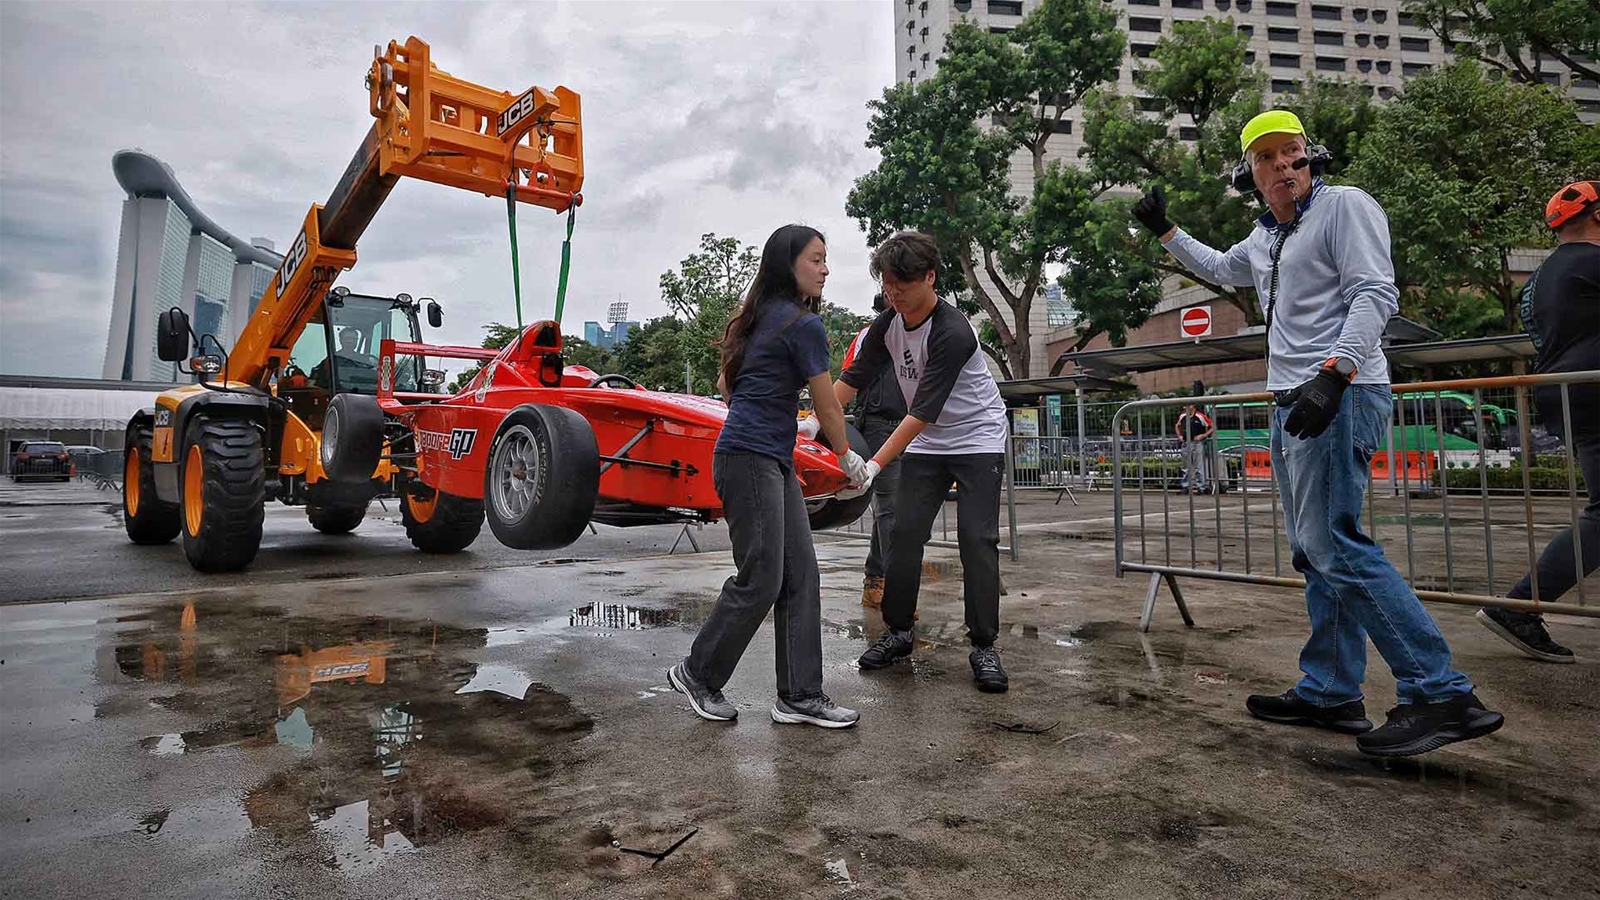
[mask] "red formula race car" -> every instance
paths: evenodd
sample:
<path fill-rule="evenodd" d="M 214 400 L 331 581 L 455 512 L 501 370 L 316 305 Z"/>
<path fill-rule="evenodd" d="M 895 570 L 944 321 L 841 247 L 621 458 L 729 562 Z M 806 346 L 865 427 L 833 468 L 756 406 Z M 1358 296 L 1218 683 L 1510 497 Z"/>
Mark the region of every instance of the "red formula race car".
<path fill-rule="evenodd" d="M 427 552 L 458 552 L 476 539 L 485 517 L 499 541 L 517 549 L 552 549 L 573 543 L 591 522 L 620 526 L 719 521 L 724 511 L 712 481 L 712 455 L 727 413 L 724 403 L 696 396 L 644 390 L 625 377 L 563 364 L 560 328 L 553 320 L 528 326 L 516 340 L 501 351 L 383 341 L 377 363 L 377 395 L 337 394 L 327 409 L 321 445 L 322 465 L 335 480 L 365 481 L 385 458 L 400 469 L 392 489 L 401 497 L 403 522 L 414 545 Z M 854 521 L 864 512 L 871 495 L 838 499 L 849 480 L 835 452 L 820 442 L 799 437 L 793 463 L 808 504 L 813 529 L 836 528 Z M 439 376 L 425 371 L 426 358 L 482 359 L 482 369 L 455 395 L 420 392 L 420 385 Z M 856 452 L 868 455 L 866 443 L 852 426 L 848 436 Z"/>

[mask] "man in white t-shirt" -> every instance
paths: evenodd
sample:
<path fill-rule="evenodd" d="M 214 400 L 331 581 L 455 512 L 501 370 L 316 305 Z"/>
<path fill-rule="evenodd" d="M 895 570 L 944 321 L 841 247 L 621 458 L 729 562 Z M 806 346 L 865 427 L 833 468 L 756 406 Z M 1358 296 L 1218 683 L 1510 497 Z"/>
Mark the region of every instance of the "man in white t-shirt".
<path fill-rule="evenodd" d="M 969 657 L 977 687 L 984 692 L 1006 692 L 1009 682 L 994 643 L 999 631 L 999 505 L 1007 427 L 999 390 L 985 363 L 973 326 L 955 307 L 940 301 L 934 291 L 940 254 L 932 237 L 901 231 L 875 250 L 870 268 L 891 308 L 879 315 L 860 342 L 854 359 L 834 388 L 843 405 L 883 374 L 893 373 L 909 411 L 867 464 L 867 486 L 882 468 L 900 457 L 902 468 L 882 604 L 886 632 L 858 661 L 863 670 L 886 667 L 911 655 L 923 551 L 953 481 L 957 491 L 957 535 L 963 569 L 966 624 L 973 649 Z"/>

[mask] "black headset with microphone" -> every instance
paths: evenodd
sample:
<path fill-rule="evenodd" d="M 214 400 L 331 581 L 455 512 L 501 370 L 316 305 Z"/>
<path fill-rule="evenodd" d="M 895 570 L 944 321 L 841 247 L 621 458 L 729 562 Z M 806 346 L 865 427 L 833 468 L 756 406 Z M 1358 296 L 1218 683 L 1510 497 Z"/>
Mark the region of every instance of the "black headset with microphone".
<path fill-rule="evenodd" d="M 1310 166 L 1314 177 L 1319 177 L 1326 172 L 1333 159 L 1331 152 L 1322 144 L 1314 144 L 1306 147 L 1305 156 L 1293 163 L 1293 168 L 1298 170 Z M 1233 188 L 1243 195 L 1258 195 L 1258 189 L 1254 182 L 1249 160 L 1246 156 L 1233 168 L 1230 178 L 1230 182 Z"/>

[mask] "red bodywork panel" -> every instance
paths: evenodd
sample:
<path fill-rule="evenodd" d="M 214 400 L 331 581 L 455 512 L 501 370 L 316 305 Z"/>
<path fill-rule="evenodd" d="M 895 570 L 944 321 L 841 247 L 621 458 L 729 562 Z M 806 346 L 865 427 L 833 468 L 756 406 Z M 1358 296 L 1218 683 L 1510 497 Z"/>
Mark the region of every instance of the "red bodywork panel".
<path fill-rule="evenodd" d="M 719 520 L 724 512 L 712 482 L 712 456 L 728 410 L 722 402 L 697 396 L 617 387 L 589 387 L 598 374 L 582 366 L 559 367 L 561 343 L 558 325 L 546 320 L 528 326 L 518 340 L 501 350 L 382 341 L 380 350 L 378 396 L 380 408 L 409 426 L 417 437 L 419 478 L 430 488 L 467 498 L 483 498 L 486 465 L 498 428 L 510 410 L 524 404 L 558 405 L 580 413 L 593 429 L 604 469 L 600 477 L 595 520 L 617 524 L 643 524 L 680 518 Z M 484 368 L 455 396 L 392 392 L 396 355 L 486 360 Z M 835 454 L 822 443 L 799 437 L 794 452 L 794 468 L 807 500 L 828 497 L 847 486 L 848 478 Z M 636 438 L 623 461 L 606 466 L 606 457 L 617 457 Z"/>

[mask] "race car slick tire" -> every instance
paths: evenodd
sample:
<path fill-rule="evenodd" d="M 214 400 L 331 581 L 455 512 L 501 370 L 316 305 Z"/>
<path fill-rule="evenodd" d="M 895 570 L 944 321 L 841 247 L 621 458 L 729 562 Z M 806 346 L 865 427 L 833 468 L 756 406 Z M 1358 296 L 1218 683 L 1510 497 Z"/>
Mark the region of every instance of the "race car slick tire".
<path fill-rule="evenodd" d="M 401 497 L 402 522 L 412 545 L 422 552 L 433 554 L 452 554 L 462 551 L 476 540 L 480 533 L 484 519 L 484 506 L 483 501 L 435 491 L 431 496 L 420 498 L 408 492 Z"/>
<path fill-rule="evenodd" d="M 337 505 L 323 506 L 307 504 L 308 521 L 319 532 L 332 535 L 346 534 L 358 527 L 364 519 L 367 511 L 367 503 L 359 505 Z"/>
<path fill-rule="evenodd" d="M 870 504 L 872 494 L 870 490 L 857 497 L 846 499 L 830 498 L 809 513 L 810 528 L 815 531 L 840 528 L 853 523 L 863 515 Z M 854 425 L 846 423 L 846 431 L 850 447 L 865 459 L 870 458 L 873 453 L 864 437 Z M 826 443 L 825 436 L 819 436 L 819 441 Z"/>
<path fill-rule="evenodd" d="M 242 420 L 196 418 L 186 429 L 180 482 L 183 548 L 193 568 L 206 572 L 222 572 L 242 569 L 257 555 L 262 537 L 264 510 L 264 459 L 262 434 L 254 423 Z"/>
<path fill-rule="evenodd" d="M 152 456 L 153 430 L 147 423 L 129 427 L 126 443 L 123 490 L 123 519 L 126 532 L 131 542 L 141 545 L 156 545 L 168 543 L 177 537 L 182 527 L 181 511 L 179 504 L 162 502 L 156 494 Z"/>
<path fill-rule="evenodd" d="M 552 549 L 568 546 L 582 535 L 594 512 L 600 472 L 599 450 L 592 428 L 580 414 L 562 407 L 526 404 L 513 409 L 501 423 L 490 450 L 485 471 L 484 501 L 490 528 L 502 544 L 517 549 Z"/>
<path fill-rule="evenodd" d="M 379 464 L 384 438 L 384 414 L 373 397 L 349 393 L 335 395 L 326 410 L 320 442 L 321 464 L 331 479 L 344 482 L 364 482 L 371 479 Z"/>

